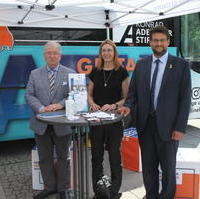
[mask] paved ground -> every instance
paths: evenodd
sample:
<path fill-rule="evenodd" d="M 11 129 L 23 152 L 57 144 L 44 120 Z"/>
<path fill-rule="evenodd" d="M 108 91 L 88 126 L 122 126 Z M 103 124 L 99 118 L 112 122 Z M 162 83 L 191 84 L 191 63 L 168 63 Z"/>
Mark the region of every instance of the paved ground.
<path fill-rule="evenodd" d="M 32 190 L 31 162 L 31 149 L 34 145 L 34 140 L 24 140 L 26 141 L 8 142 L 0 143 L 0 199 L 31 199 L 33 195 L 38 192 Z M 123 183 L 121 189 L 122 193 L 123 191 L 122 199 L 142 199 L 145 193 L 142 181 L 142 177 L 141 173 L 138 173 L 124 169 L 123 174 Z M 181 147 L 196 148 L 200 148 L 200 120 L 193 120 L 189 122 L 187 129 L 188 133 L 180 144 Z M 52 196 L 48 199 L 58 199 L 57 195 Z M 108 167 L 106 163 L 106 173 L 108 173 Z M 107 162 L 107 155 L 105 155 L 105 162 Z"/>

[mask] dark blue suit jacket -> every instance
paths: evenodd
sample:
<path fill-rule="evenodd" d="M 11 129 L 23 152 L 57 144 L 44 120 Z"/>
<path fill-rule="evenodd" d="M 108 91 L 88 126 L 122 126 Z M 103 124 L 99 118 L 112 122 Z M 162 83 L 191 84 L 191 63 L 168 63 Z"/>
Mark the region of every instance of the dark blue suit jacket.
<path fill-rule="evenodd" d="M 156 114 L 158 131 L 161 139 L 166 141 L 171 139 L 171 134 L 173 130 L 184 132 L 186 128 L 190 107 L 191 101 L 191 82 L 190 71 L 188 62 L 180 58 L 169 55 L 166 67 L 163 75 L 163 79 L 161 85 L 158 97 L 157 104 Z M 152 56 L 150 56 L 141 60 L 136 64 L 136 68 L 132 76 L 131 82 L 129 88 L 129 92 L 127 98 L 124 105 L 136 111 L 136 127 L 138 132 L 141 134 L 145 127 L 149 113 L 150 97 L 150 77 L 152 60 Z"/>

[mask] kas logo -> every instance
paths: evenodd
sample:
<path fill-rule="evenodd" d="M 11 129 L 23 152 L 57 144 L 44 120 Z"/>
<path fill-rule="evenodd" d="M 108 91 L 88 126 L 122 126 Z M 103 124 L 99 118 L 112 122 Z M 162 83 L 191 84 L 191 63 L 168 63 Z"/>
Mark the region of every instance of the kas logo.
<path fill-rule="evenodd" d="M 14 40 L 12 34 L 7 27 L 3 26 L 0 26 L 0 51 L 1 51 L 5 48 L 7 48 L 7 50 L 11 50 L 13 46 L 14 42 Z"/>
<path fill-rule="evenodd" d="M 147 22 L 141 23 L 133 25 L 124 26 L 116 27 L 113 28 L 113 38 L 114 42 L 118 42 L 122 44 L 128 43 L 127 44 L 130 46 L 147 46 L 149 45 L 150 37 L 149 38 L 150 29 L 151 29 L 157 26 L 164 26 L 168 27 L 168 23 L 171 24 L 170 19 L 169 19 L 167 24 L 167 21 L 165 25 L 162 20 Z M 173 35 L 173 33 L 171 29 L 169 29 L 169 33 L 171 36 L 172 37 Z M 172 38 L 171 42 L 174 40 Z"/>

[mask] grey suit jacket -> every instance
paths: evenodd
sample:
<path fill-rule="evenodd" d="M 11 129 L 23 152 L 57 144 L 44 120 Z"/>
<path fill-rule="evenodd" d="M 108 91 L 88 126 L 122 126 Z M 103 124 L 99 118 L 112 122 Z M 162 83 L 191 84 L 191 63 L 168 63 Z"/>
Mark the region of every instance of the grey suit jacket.
<path fill-rule="evenodd" d="M 31 72 L 27 86 L 26 99 L 29 105 L 33 111 L 34 113 L 30 121 L 30 127 L 35 133 L 39 135 L 43 135 L 44 134 L 47 127 L 47 124 L 41 122 L 36 119 L 36 114 L 38 114 L 39 110 L 42 106 L 46 106 L 51 104 L 58 103 L 64 106 L 65 106 L 65 101 L 68 95 L 69 90 L 68 83 L 68 74 L 70 73 L 74 73 L 75 71 L 61 65 L 59 67 L 55 82 L 55 87 L 53 95 L 50 94 L 49 83 L 48 75 L 48 71 L 46 66 L 41 68 L 36 69 Z M 63 136 L 68 134 L 71 133 L 71 128 L 67 126 L 58 125 L 54 125 L 54 129 L 56 134 L 59 136 Z"/>
<path fill-rule="evenodd" d="M 166 65 L 160 90 L 159 92 L 156 113 L 158 131 L 162 140 L 170 140 L 172 131 L 175 130 L 185 132 L 186 127 L 190 108 L 191 100 L 191 81 L 189 65 L 186 61 L 180 58 L 169 55 L 168 60 Z M 128 96 L 125 102 L 125 106 L 132 108 L 136 111 L 136 127 L 139 133 L 143 131 L 146 125 L 147 119 L 149 114 L 150 96 L 150 74 L 151 70 L 152 56 L 150 56 L 141 60 L 136 64 L 136 68 L 133 74 L 129 88 Z"/>

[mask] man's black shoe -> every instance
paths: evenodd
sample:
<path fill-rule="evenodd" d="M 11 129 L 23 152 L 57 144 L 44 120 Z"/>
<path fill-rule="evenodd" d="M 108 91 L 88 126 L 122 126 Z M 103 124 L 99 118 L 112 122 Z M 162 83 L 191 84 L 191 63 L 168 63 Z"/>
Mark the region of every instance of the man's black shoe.
<path fill-rule="evenodd" d="M 122 193 L 118 193 L 112 196 L 111 195 L 111 199 L 120 199 L 122 195 Z"/>
<path fill-rule="evenodd" d="M 98 199 L 96 195 L 94 195 L 92 199 Z"/>
<path fill-rule="evenodd" d="M 65 191 L 60 191 L 62 192 L 59 192 L 60 199 L 67 199 L 67 197 Z"/>
<path fill-rule="evenodd" d="M 53 190 L 53 191 L 48 190 L 44 190 L 38 194 L 35 196 L 34 195 L 34 199 L 43 199 L 50 195 L 57 193 L 58 192 Z"/>

